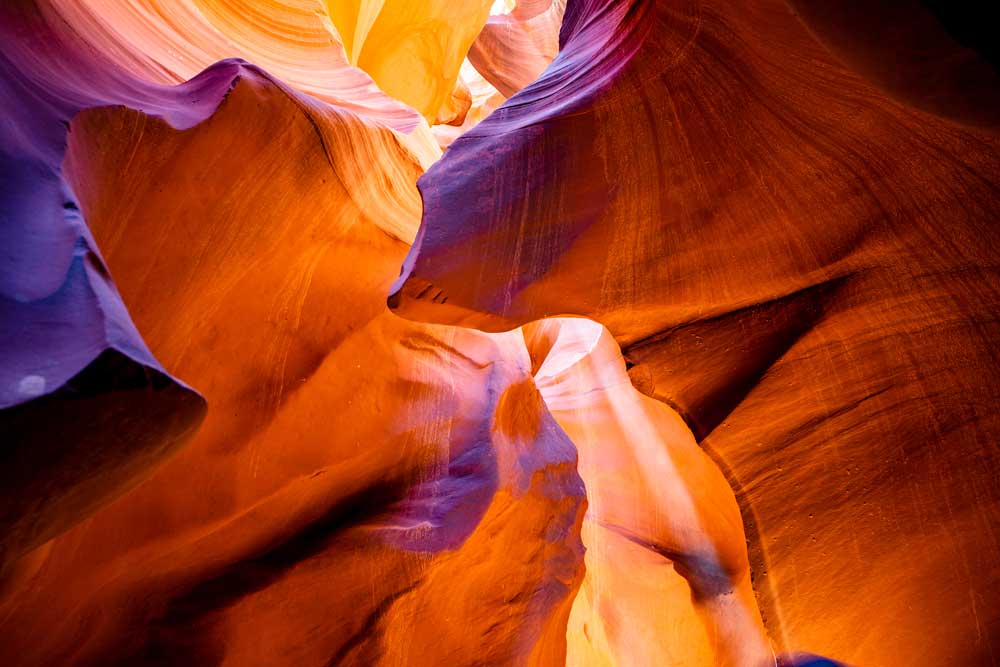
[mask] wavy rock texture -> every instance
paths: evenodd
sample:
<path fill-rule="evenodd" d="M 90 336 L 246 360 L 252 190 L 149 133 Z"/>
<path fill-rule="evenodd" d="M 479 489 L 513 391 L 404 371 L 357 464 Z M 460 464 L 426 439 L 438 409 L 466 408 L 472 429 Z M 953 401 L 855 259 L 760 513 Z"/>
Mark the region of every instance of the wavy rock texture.
<path fill-rule="evenodd" d="M 11 3 L 0 14 L 5 49 L 0 61 L 2 104 L 6 122 L 0 148 L 5 256 L 1 270 L 4 344 L 0 402 L 7 450 L 4 483 L 11 497 L 0 521 L 5 533 L 0 548 L 0 571 L 18 556 L 51 538 L 142 477 L 153 465 L 183 442 L 204 415 L 204 401 L 165 372 L 146 348 L 115 291 L 72 192 L 60 175 L 66 125 L 79 110 L 106 105 L 125 105 L 162 118 L 181 130 L 205 121 L 239 76 L 233 64 L 211 65 L 232 55 L 252 58 L 295 89 L 315 96 L 298 100 L 318 112 L 328 103 L 397 132 L 397 136 L 425 166 L 441 153 L 419 113 L 382 92 L 365 72 L 351 65 L 321 0 L 276 0 L 257 2 L 203 0 L 112 2 L 105 0 L 51 0 Z M 414 200 L 405 205 L 377 171 L 366 175 L 366 159 L 360 159 L 346 187 L 372 204 L 375 223 L 401 239 L 412 240 Z M 408 51 L 409 61 L 397 57 L 397 74 L 408 78 L 439 64 L 437 57 L 462 58 L 431 45 L 433 53 Z M 472 21 L 456 36 L 442 23 L 439 37 L 460 49 L 478 27 Z M 132 409 L 145 416 L 141 421 L 122 420 Z"/>
<path fill-rule="evenodd" d="M 0 544 L 0 665 L 770 665 L 772 648 L 817 650 L 861 665 L 993 664 L 999 651 L 997 404 L 997 224 L 996 53 L 970 7 L 926 1 L 510 0 L 491 2 L 268 0 L 12 0 L 0 11 Z M 778 665 L 832 664 L 799 653 L 778 658 Z"/>
<path fill-rule="evenodd" d="M 491 16 L 471 46 L 468 57 L 473 66 L 505 97 L 511 96 L 535 80 L 557 55 L 559 44 L 559 33 L 566 4 L 564 0 L 518 2 L 509 13 Z"/>
<path fill-rule="evenodd" d="M 916 107 L 965 123 L 997 131 L 1000 126 L 1000 52 L 990 31 L 989 5 L 973 2 L 944 2 L 940 0 L 816 1 L 789 0 L 791 4 L 814 33 L 839 57 L 882 89 Z"/>
<path fill-rule="evenodd" d="M 535 381 L 547 406 L 579 451 L 579 471 L 587 489 L 588 509 L 584 537 L 587 553 L 587 576 L 575 602 L 569 629 L 569 665 L 773 665 L 773 657 L 751 585 L 741 515 L 731 488 L 719 469 L 697 445 L 690 430 L 678 414 L 665 405 L 638 392 L 631 383 L 618 347 L 604 327 L 584 319 L 551 319 L 525 327 L 524 333 L 533 362 Z"/>
<path fill-rule="evenodd" d="M 558 313 L 588 316 L 605 324 L 625 350 L 634 384 L 682 413 L 701 444 L 721 462 L 742 506 L 765 624 L 781 646 L 804 647 L 859 664 L 989 664 L 998 651 L 998 469 L 994 444 L 1000 439 L 997 411 L 997 209 L 1000 175 L 997 138 L 897 103 L 836 61 L 782 2 L 580 0 L 567 5 L 558 57 L 540 78 L 459 139 L 419 182 L 424 201 L 423 224 L 389 303 L 406 316 L 499 330 Z"/>
<path fill-rule="evenodd" d="M 186 81 L 222 59 L 243 58 L 259 66 L 289 86 L 325 102 L 348 109 L 398 131 L 400 138 L 426 167 L 441 155 L 425 122 L 413 108 L 385 94 L 366 72 L 352 65 L 345 52 L 343 42 L 321 0 L 137 0 L 126 2 L 106 0 L 48 0 L 40 5 L 49 25 L 65 33 L 62 38 L 71 50 L 83 45 L 106 58 L 110 63 L 145 81 L 174 84 Z M 410 51 L 409 58 L 395 63 L 403 78 L 423 77 L 428 63 L 438 52 Z M 449 39 L 451 32 L 441 24 L 442 39 Z"/>
<path fill-rule="evenodd" d="M 0 142 L 0 340 L 0 429 L 3 463 L 0 481 L 5 495 L 0 523 L 0 569 L 6 578 L 16 559 L 60 533 L 136 483 L 189 436 L 204 416 L 205 402 L 187 386 L 168 375 L 147 348 L 128 315 L 80 212 L 76 197 L 60 175 L 66 123 L 83 106 L 121 99 L 184 126 L 211 112 L 212 98 L 220 96 L 220 80 L 210 74 L 172 91 L 142 85 L 115 69 L 94 69 L 93 77 L 78 77 L 96 59 L 59 41 L 33 8 L 18 4 L 0 9 L 0 37 L 6 46 L 0 57 L 0 110 L 5 120 Z"/>
<path fill-rule="evenodd" d="M 386 312 L 383 296 L 407 245 L 388 232 L 417 221 L 416 161 L 388 129 L 376 127 L 350 111 L 312 104 L 251 66 L 226 62 L 212 72 L 226 75 L 232 89 L 210 117 L 186 131 L 139 112 L 114 107 L 89 111 L 74 120 L 66 171 L 139 327 L 159 359 L 203 390 L 210 407 L 205 423 L 192 442 L 150 480 L 54 541 L 2 601 L 0 654 L 3 664 L 240 665 L 398 664 L 419 655 L 421 664 L 556 664 L 564 661 L 566 621 L 583 566 L 579 534 L 584 502 L 574 448 L 544 407 L 530 377 L 530 362 L 521 334 L 494 335 L 409 323 Z"/>
<path fill-rule="evenodd" d="M 124 309 L 79 210 L 75 195 L 60 176 L 66 123 L 82 108 L 121 103 L 160 117 L 179 129 L 193 126 L 209 116 L 235 80 L 231 65 L 217 67 L 174 89 L 154 84 L 183 81 L 235 47 L 198 12 L 211 7 L 189 3 L 105 5 L 98 0 L 83 3 L 54 1 L 38 7 L 24 1 L 4 7 L 0 16 L 5 50 L 0 59 L 2 104 L 6 123 L 0 148 L 3 219 L 3 356 L 0 387 L 6 462 L 3 487 L 10 492 L 2 520 L 4 536 L 0 550 L 0 566 L 57 534 L 148 473 L 151 466 L 182 443 L 204 415 L 203 400 L 168 375 L 148 351 Z M 347 65 L 339 44 L 318 24 L 309 24 L 305 4 L 276 3 L 280 29 L 305 41 L 287 56 L 293 62 L 328 62 L 323 69 L 299 72 L 279 57 L 268 61 L 295 82 L 331 101 L 353 100 L 347 107 L 398 130 L 413 129 L 421 120 L 412 110 L 382 94 L 365 74 Z M 266 54 L 270 51 L 262 29 L 245 35 L 254 22 L 229 27 Z M 399 211 L 378 218 L 399 236 Z M 309 84 L 332 79 L 338 86 L 316 89 Z M 217 12 L 209 15 L 219 21 L 228 16 Z M 142 418 L 122 419 L 133 412 Z"/>
<path fill-rule="evenodd" d="M 130 3 L 107 0 L 50 0 L 42 5 L 50 26 L 64 22 L 72 29 L 71 46 L 80 41 L 138 78 L 160 83 L 173 84 L 187 81 L 217 61 L 235 57 L 248 59 L 293 88 L 343 108 L 351 109 L 400 130 L 410 130 L 419 122 L 412 109 L 381 92 L 369 76 L 349 63 L 339 36 L 330 25 L 321 0 L 170 0 L 138 0 Z"/>
<path fill-rule="evenodd" d="M 325 0 L 332 21 L 343 40 L 350 62 L 369 73 L 384 91 L 418 110 L 431 123 L 448 122 L 460 68 L 470 46 L 489 16 L 491 0 L 471 0 L 460 2 L 449 0 Z"/>

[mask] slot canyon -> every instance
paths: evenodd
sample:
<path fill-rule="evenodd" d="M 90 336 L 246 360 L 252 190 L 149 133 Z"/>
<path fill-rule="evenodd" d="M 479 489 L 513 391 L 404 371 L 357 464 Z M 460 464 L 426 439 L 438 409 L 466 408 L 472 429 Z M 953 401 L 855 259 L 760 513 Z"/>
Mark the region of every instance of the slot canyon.
<path fill-rule="evenodd" d="M 927 0 L 4 0 L 0 5 L 0 665 L 14 667 L 904 667 L 1000 665 L 1000 56 L 987 2 Z"/>

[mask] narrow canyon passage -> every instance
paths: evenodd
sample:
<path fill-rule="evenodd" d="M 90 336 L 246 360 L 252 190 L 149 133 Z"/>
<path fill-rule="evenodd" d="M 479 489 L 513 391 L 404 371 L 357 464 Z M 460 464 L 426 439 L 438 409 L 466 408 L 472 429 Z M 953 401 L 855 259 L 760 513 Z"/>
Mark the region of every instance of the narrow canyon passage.
<path fill-rule="evenodd" d="M 184 0 L 14 0 L 0 7 L 0 664 L 21 667 L 425 667 L 687 667 L 993 665 L 1000 661 L 1000 367 L 994 351 L 1000 338 L 1000 150 L 996 60 L 979 8 L 913 0 Z"/>
<path fill-rule="evenodd" d="M 533 361 L 535 382 L 549 410 L 577 447 L 580 474 L 587 491 L 588 506 L 582 539 L 587 550 L 585 580 L 575 602 L 568 632 L 568 665 L 774 665 L 774 659 L 753 591 L 740 512 L 728 483 L 711 459 L 698 447 L 689 428 L 674 410 L 635 391 L 626 372 L 624 361 L 611 335 L 599 324 L 583 319 L 549 319 L 525 327 L 524 332 Z M 691 622 L 692 609 L 703 627 Z"/>

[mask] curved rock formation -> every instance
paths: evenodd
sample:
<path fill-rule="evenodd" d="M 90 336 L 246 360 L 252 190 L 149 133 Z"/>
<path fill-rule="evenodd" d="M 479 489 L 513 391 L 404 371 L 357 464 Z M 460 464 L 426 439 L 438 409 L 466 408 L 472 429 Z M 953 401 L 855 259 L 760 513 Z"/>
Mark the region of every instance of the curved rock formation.
<path fill-rule="evenodd" d="M 0 619 L 0 664 L 307 667 L 313 665 L 833 665 L 803 648 L 862 665 L 993 664 L 1000 625 L 998 405 L 1000 139 L 996 138 L 996 55 L 971 3 L 743 0 L 517 0 L 464 2 L 381 0 L 13 0 L 0 7 Z"/>
<path fill-rule="evenodd" d="M 350 62 L 369 73 L 384 91 L 418 110 L 431 124 L 448 121 L 448 112 L 442 118 L 442 111 L 451 104 L 461 65 L 470 46 L 489 16 L 491 0 L 470 0 L 463 2 L 448 0 L 325 0 L 331 20 L 343 38 Z"/>
<path fill-rule="evenodd" d="M 497 336 L 406 322 L 386 312 L 383 296 L 407 245 L 397 238 L 417 222 L 416 161 L 388 129 L 374 127 L 350 111 L 310 104 L 253 67 L 229 62 L 212 71 L 228 71 L 235 85 L 210 118 L 185 131 L 138 112 L 113 107 L 85 112 L 73 122 L 66 171 L 135 319 L 157 356 L 204 392 L 210 406 L 204 426 L 184 450 L 142 485 L 54 541 L 0 602 L 0 662 L 7 664 L 236 665 L 395 664 L 419 655 L 422 664 L 557 664 L 564 660 L 566 621 L 583 566 L 579 534 L 584 502 L 572 445 L 545 409 L 530 377 L 530 362 L 520 333 Z"/>
<path fill-rule="evenodd" d="M 996 212 L 1000 191 L 1000 147 L 993 136 L 915 110 L 893 100 L 840 64 L 781 2 L 579 0 L 567 4 L 559 55 L 538 80 L 457 141 L 418 183 L 424 199 L 423 223 L 389 303 L 407 317 L 500 330 L 559 313 L 585 316 L 604 323 L 623 347 L 635 385 L 677 409 L 726 470 L 744 512 L 765 623 L 781 646 L 814 650 L 857 664 L 988 664 L 1000 622 L 997 526 L 1000 512 L 997 459 L 990 443 L 1000 440 L 997 415 L 996 310 L 999 305 Z"/>
<path fill-rule="evenodd" d="M 383 93 L 366 73 L 350 64 L 321 0 L 270 0 L 265 3 L 207 0 L 112 2 L 106 0 L 15 2 L 0 11 L 0 30 L 6 47 L 0 61 L 0 105 L 5 117 L 0 170 L 5 256 L 2 268 L 4 362 L 0 378 L 0 405 L 7 448 L 4 484 L 11 498 L 0 521 L 5 533 L 0 549 L 0 572 L 13 559 L 54 536 L 127 488 L 187 437 L 203 416 L 204 401 L 168 376 L 149 353 L 120 302 L 70 188 L 60 176 L 67 124 L 80 109 L 122 104 L 161 118 L 180 130 L 205 122 L 236 81 L 249 74 L 235 62 L 212 63 L 233 56 L 251 57 L 295 89 L 316 96 L 297 99 L 318 114 L 331 113 L 325 102 L 392 130 L 425 165 L 440 155 L 436 143 L 416 111 Z M 370 200 L 376 222 L 399 239 L 412 240 L 415 199 L 404 204 L 379 170 L 366 173 L 371 160 L 358 159 L 346 185 L 353 195 Z M 409 61 L 395 64 L 403 77 L 441 65 L 435 52 L 408 52 Z M 126 404 L 146 418 L 116 427 Z M 466 37 L 458 36 L 454 58 L 459 56 Z M 463 35 L 477 29 L 474 21 L 461 27 Z M 450 30 L 441 30 L 442 39 L 450 40 Z"/>
<path fill-rule="evenodd" d="M 326 16 L 322 0 L 270 0 L 252 2 L 248 0 L 137 0 L 129 3 L 106 0 L 46 0 L 39 4 L 49 30 L 65 26 L 61 42 L 73 52 L 83 45 L 106 58 L 108 64 L 145 81 L 167 84 L 185 83 L 216 62 L 236 57 L 248 60 L 291 87 L 342 108 L 349 109 L 400 131 L 410 131 L 420 119 L 408 106 L 382 93 L 366 73 L 349 63 L 341 39 Z"/>
<path fill-rule="evenodd" d="M 228 83 L 211 73 L 171 92 L 138 83 L 115 69 L 95 69 L 88 79 L 76 76 L 96 61 L 88 54 L 61 43 L 33 7 L 18 3 L 0 9 L 0 37 L 6 46 L 0 57 L 0 111 L 5 119 L 0 141 L 0 338 L 0 433 L 2 440 L 4 508 L 0 520 L 0 571 L 5 579 L 20 576 L 10 571 L 15 560 L 85 517 L 138 482 L 191 435 L 204 415 L 204 401 L 185 385 L 171 377 L 150 353 L 127 313 L 82 216 L 73 191 L 60 175 L 68 119 L 83 106 L 125 99 L 180 126 L 195 122 L 220 99 Z"/>
<path fill-rule="evenodd" d="M 473 66 L 504 96 L 509 97 L 534 81 L 558 54 L 560 28 L 567 0 L 555 0 L 526 2 L 522 0 L 508 13 L 491 16 L 471 46 L 468 57 Z"/>
<path fill-rule="evenodd" d="M 466 60 L 462 67 L 459 83 L 467 88 L 470 97 L 469 104 L 461 123 L 457 125 L 436 125 L 432 128 L 432 132 L 443 150 L 456 139 L 480 122 L 504 102 L 506 98 L 501 94 Z"/>
<path fill-rule="evenodd" d="M 584 319 L 552 319 L 525 327 L 524 333 L 533 362 L 535 381 L 547 407 L 579 451 L 579 471 L 587 490 L 588 509 L 583 540 L 587 548 L 587 576 L 576 599 L 569 629 L 569 665 L 770 665 L 775 662 L 752 589 L 741 515 L 729 484 L 709 457 L 699 448 L 683 419 L 667 406 L 634 390 L 617 345 L 602 326 Z M 704 629 L 692 616 L 692 606 Z"/>
<path fill-rule="evenodd" d="M 4 53 L 3 81 L 16 133 L 4 133 L 4 147 L 26 162 L 40 150 L 38 175 L 23 181 L 5 178 L 11 195 L 47 205 L 54 191 L 73 193 L 66 215 L 60 198 L 51 228 L 66 226 L 86 241 L 69 272 L 98 286 L 112 334 L 136 347 L 153 370 L 143 377 L 102 355 L 98 389 L 117 381 L 135 392 L 151 381 L 160 394 L 104 398 L 83 426 L 105 428 L 77 444 L 101 443 L 111 463 L 132 473 L 132 484 L 153 469 L 151 460 L 205 409 L 201 398 L 164 376 L 127 318 L 96 248 L 99 244 L 136 322 L 157 358 L 204 393 L 210 407 L 204 425 L 186 448 L 143 484 L 18 562 L 0 594 L 0 662 L 7 664 L 237 665 L 392 664 L 419 654 L 423 664 L 556 664 L 564 661 L 566 621 L 583 566 L 579 533 L 584 501 L 572 445 L 549 415 L 531 381 L 530 364 L 521 334 L 494 336 L 405 322 L 386 312 L 383 296 L 419 220 L 418 158 L 400 141 L 391 106 L 329 105 L 305 96 L 243 61 L 223 61 L 177 89 L 151 83 L 165 56 L 154 48 L 134 61 L 117 52 L 143 42 L 97 40 L 104 49 L 81 48 L 61 31 L 72 9 L 77 30 L 92 37 L 101 33 L 84 21 L 89 5 L 35 8 L 25 3 L 2 16 L 14 50 Z M 51 404 L 46 412 L 3 412 L 15 435 L 46 446 L 10 473 L 39 472 L 43 482 L 3 488 L 32 505 L 61 492 L 83 505 L 60 460 L 108 463 L 39 429 L 37 420 L 71 413 Z M 18 216 L 14 230 L 29 260 L 59 269 L 57 246 Z M 84 508 L 89 513 L 124 490 L 111 475 L 91 466 L 69 472 L 103 493 Z M 63 502 L 45 516 L 58 514 L 57 530 L 35 531 L 12 558 L 86 517 Z M 69 333 L 90 349 L 105 339 L 80 335 L 104 324 L 79 297 L 71 313 L 86 316 Z M 73 350 L 48 309 L 46 337 L 26 340 L 42 352 Z M 11 310 L 3 323 L 25 328 L 28 316 Z M 84 394 L 92 387 L 76 378 L 61 389 Z M 457 617 L 463 622 L 442 636 L 441 621 Z M 73 116 L 64 168 L 65 129 Z M 35 381 L 19 386 L 42 394 Z M 13 277 L 32 276 L 14 265 Z"/>

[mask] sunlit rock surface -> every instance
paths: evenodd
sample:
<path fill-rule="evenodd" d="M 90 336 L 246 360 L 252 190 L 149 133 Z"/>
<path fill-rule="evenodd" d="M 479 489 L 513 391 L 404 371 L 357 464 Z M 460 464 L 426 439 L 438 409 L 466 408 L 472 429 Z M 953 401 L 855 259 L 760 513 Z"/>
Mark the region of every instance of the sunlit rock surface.
<path fill-rule="evenodd" d="M 331 19 L 342 38 L 351 62 L 370 74 L 384 91 L 418 110 L 430 123 L 448 121 L 447 107 L 451 104 L 460 68 L 470 46 L 490 14 L 491 0 L 354 0 L 325 0 Z"/>
<path fill-rule="evenodd" d="M 388 129 L 375 127 L 348 110 L 311 105 L 255 68 L 231 62 L 212 71 L 230 78 L 232 88 L 209 118 L 185 131 L 140 112 L 114 107 L 88 111 L 74 119 L 65 171 L 144 338 L 164 365 L 200 388 L 210 405 L 205 423 L 188 447 L 144 484 L 51 543 L 37 566 L 14 581 L 0 604 L 0 660 L 3 664 L 240 665 L 398 664 L 419 655 L 421 664 L 558 664 L 564 661 L 566 620 L 584 568 L 579 534 L 584 505 L 575 449 L 547 411 L 530 377 L 530 361 L 520 332 L 496 335 L 407 322 L 385 311 L 384 296 L 407 247 L 399 238 L 418 221 L 417 162 Z"/>
<path fill-rule="evenodd" d="M 1000 163 L 995 135 L 897 102 L 835 59 L 783 2 L 636 2 L 595 0 L 569 3 L 561 30 L 562 52 L 542 76 L 452 145 L 421 180 L 424 222 L 389 303 L 405 316 L 499 330 L 558 314 L 584 315 L 604 323 L 624 348 L 636 387 L 675 408 L 721 464 L 737 493 L 750 542 L 751 568 L 766 627 L 781 647 L 810 649 L 858 664 L 989 664 L 998 649 L 999 608 L 997 413 L 998 202 Z"/>
<path fill-rule="evenodd" d="M 147 473 L 153 464 L 175 449 L 202 419 L 203 400 L 167 374 L 146 348 L 117 295 L 70 186 L 60 174 L 67 124 L 80 109 L 120 104 L 140 110 L 183 130 L 204 121 L 246 72 L 235 62 L 212 65 L 223 58 L 242 55 L 267 68 L 279 90 L 306 92 L 297 102 L 317 113 L 351 112 L 373 124 L 392 129 L 421 164 L 427 165 L 440 154 L 437 145 L 417 111 L 383 93 L 366 73 L 351 65 L 320 0 L 277 0 L 261 3 L 202 0 L 124 2 L 51 0 L 8 4 L 0 12 L 4 51 L 0 56 L 2 105 L 5 121 L 2 143 L 3 267 L 3 365 L 0 374 L 5 439 L 9 439 L 4 487 L 11 492 L 4 513 L 0 565 L 54 536 Z M 380 158 L 376 145 L 352 152 L 346 186 L 353 194 L 370 200 L 374 223 L 400 239 L 411 240 L 418 201 L 401 202 L 391 177 L 369 166 Z M 411 60 L 397 65 L 407 75 L 429 68 L 422 53 L 411 53 Z M 147 246 L 129 260 L 138 263 L 159 252 L 159 246 Z M 109 169 L 142 169 L 126 158 Z M 271 137 L 282 137 L 283 127 L 274 123 Z M 412 169 L 403 180 L 410 187 L 417 172 Z M 195 233 L 191 237 L 210 244 L 210 237 Z M 337 135 L 311 139 L 336 143 Z M 173 200 L 191 203 L 181 192 Z M 142 418 L 122 419 L 133 411 Z"/>
<path fill-rule="evenodd" d="M 453 141 L 480 122 L 504 102 L 506 98 L 476 70 L 467 59 L 461 68 L 460 81 L 468 90 L 470 96 L 469 105 L 461 124 L 437 125 L 433 126 L 431 130 L 442 149 L 450 145 Z"/>
<path fill-rule="evenodd" d="M 502 94 L 509 97 L 535 80 L 557 55 L 559 43 L 558 38 L 567 0 L 522 1 L 516 3 L 510 12 L 491 16 L 473 43 L 469 53 L 469 60 L 484 77 Z"/>
<path fill-rule="evenodd" d="M 0 7 L 0 636 L 0 665 L 494 665 L 831 665 L 808 650 L 860 665 L 995 664 L 999 601 L 997 538 L 997 225 L 996 57 L 981 10 L 961 3 L 668 0 L 336 1 L 308 0 L 15 0 Z"/>
<path fill-rule="evenodd" d="M 751 585 L 740 511 L 731 489 L 719 469 L 697 445 L 688 427 L 675 411 L 633 388 L 617 345 L 602 326 L 584 319 L 552 319 L 524 328 L 533 363 L 535 381 L 549 410 L 578 448 L 580 474 L 587 488 L 588 508 L 583 540 L 587 549 L 587 576 L 575 603 L 569 630 L 569 665 L 773 665 L 773 658 Z"/>

